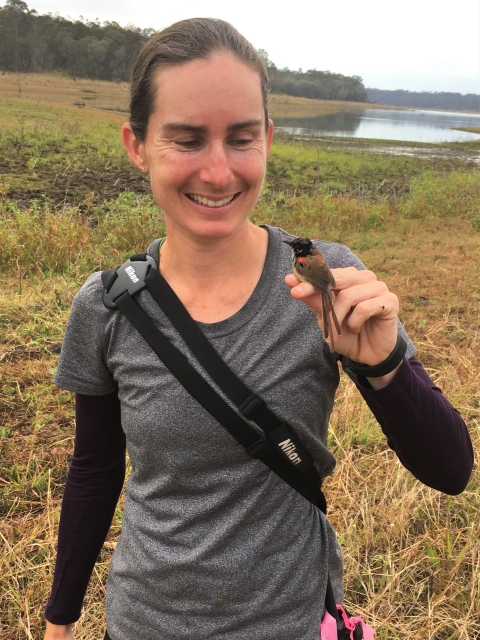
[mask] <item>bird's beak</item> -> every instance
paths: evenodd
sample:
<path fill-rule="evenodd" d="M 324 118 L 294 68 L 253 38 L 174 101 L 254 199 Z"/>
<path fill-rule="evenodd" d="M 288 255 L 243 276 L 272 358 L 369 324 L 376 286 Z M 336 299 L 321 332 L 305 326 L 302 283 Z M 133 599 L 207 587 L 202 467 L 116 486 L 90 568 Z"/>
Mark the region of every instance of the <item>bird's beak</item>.
<path fill-rule="evenodd" d="M 288 244 L 290 247 L 292 243 L 288 241 L 281 241 L 284 243 Z"/>

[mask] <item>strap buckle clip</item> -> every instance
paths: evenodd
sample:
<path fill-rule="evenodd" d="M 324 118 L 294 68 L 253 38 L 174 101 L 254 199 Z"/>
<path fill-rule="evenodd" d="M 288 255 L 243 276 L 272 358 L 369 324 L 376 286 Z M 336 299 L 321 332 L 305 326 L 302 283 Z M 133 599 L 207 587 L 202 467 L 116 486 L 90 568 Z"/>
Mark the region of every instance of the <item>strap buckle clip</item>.
<path fill-rule="evenodd" d="M 151 256 L 146 255 L 144 261 L 134 260 L 129 259 L 116 270 L 116 277 L 108 290 L 105 289 L 103 295 L 103 301 L 106 306 L 111 309 L 116 309 L 115 300 L 126 291 L 132 296 L 147 287 L 144 280 L 151 267 L 157 268 L 157 263 Z"/>
<path fill-rule="evenodd" d="M 246 450 L 249 455 L 254 458 L 259 458 L 270 450 L 271 450 L 272 446 L 265 440 L 261 438 L 248 447 Z"/>
<path fill-rule="evenodd" d="M 266 402 L 256 394 L 253 394 L 247 398 L 239 407 L 240 412 L 248 419 L 252 419 L 260 410 L 266 406 Z"/>

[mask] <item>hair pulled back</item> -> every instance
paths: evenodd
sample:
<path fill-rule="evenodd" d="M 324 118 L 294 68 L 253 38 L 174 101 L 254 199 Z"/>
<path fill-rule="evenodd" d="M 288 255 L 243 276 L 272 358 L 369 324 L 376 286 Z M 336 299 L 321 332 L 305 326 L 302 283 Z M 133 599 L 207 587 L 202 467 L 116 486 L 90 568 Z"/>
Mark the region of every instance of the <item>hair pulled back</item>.
<path fill-rule="evenodd" d="M 268 129 L 268 78 L 265 60 L 255 49 L 251 43 L 226 21 L 210 18 L 194 18 L 180 21 L 154 34 L 140 52 L 132 67 L 130 97 L 130 124 L 137 140 L 144 141 L 146 136 L 149 118 L 155 107 L 156 91 L 152 78 L 159 67 L 183 64 L 198 59 L 205 59 L 216 52 L 229 52 L 259 73 L 266 126 Z"/>

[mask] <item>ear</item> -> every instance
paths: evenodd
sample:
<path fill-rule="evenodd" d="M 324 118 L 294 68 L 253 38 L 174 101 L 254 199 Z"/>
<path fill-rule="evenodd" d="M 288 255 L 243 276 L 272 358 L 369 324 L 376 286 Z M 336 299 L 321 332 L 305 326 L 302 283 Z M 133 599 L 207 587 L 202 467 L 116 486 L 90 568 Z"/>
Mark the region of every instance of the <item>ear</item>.
<path fill-rule="evenodd" d="M 127 122 L 122 127 L 122 140 L 125 148 L 130 158 L 137 168 L 144 172 L 148 172 L 148 166 L 145 153 L 144 144 L 138 141 L 129 122 Z"/>
<path fill-rule="evenodd" d="M 267 157 L 270 152 L 271 147 L 273 139 L 274 131 L 274 126 L 273 122 L 270 118 L 268 122 L 267 141 Z"/>

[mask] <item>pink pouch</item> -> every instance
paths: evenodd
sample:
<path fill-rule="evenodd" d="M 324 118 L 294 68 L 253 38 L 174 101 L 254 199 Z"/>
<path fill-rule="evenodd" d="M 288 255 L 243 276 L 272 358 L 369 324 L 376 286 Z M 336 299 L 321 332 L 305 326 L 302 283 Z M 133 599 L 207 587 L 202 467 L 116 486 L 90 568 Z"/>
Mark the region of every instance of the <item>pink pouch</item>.
<path fill-rule="evenodd" d="M 335 619 L 326 611 L 320 625 L 320 640 L 337 640 L 337 627 Z"/>
<path fill-rule="evenodd" d="M 355 616 L 349 617 L 343 607 L 337 604 L 337 609 L 341 614 L 345 627 L 345 629 L 342 634 L 343 638 L 347 639 L 354 640 L 354 632 L 356 625 L 360 623 L 363 633 L 363 640 L 374 640 L 374 632 L 373 628 L 363 622 L 362 618 L 359 616 Z M 320 626 L 320 640 L 340 640 L 337 633 L 337 627 L 336 620 L 326 611 Z"/>

